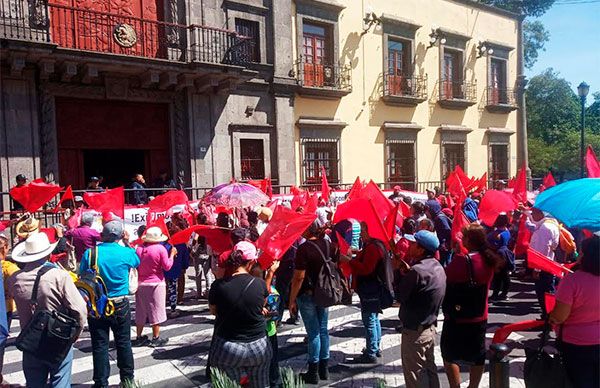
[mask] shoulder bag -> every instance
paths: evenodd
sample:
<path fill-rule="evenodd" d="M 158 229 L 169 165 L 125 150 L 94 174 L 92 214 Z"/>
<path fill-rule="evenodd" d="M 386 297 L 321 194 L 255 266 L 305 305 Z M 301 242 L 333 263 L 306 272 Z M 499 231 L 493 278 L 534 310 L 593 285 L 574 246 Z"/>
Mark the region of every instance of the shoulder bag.
<path fill-rule="evenodd" d="M 313 298 L 316 305 L 324 308 L 340 304 L 351 304 L 351 293 L 346 279 L 336 263 L 330 258 L 330 244 L 326 242 L 327 255 L 324 253 L 317 244 L 309 240 L 307 242 L 311 244 L 319 253 L 323 261 L 323 264 L 317 276 L 316 283 L 312 284 Z"/>
<path fill-rule="evenodd" d="M 447 283 L 446 291 L 442 306 L 444 316 L 452 320 L 465 319 L 472 319 L 483 315 L 485 311 L 487 297 L 488 291 L 487 284 L 479 284 L 475 282 L 473 266 L 471 256 L 467 254 L 466 259 L 466 264 L 468 276 L 468 281 L 464 283 Z"/>
<path fill-rule="evenodd" d="M 526 388 L 572 388 L 573 386 L 568 377 L 560 350 L 546 346 L 548 341 L 550 325 L 547 319 L 538 349 L 525 349 L 526 353 L 526 359 L 524 365 L 524 379 Z M 562 340 L 562 325 L 559 330 L 557 342 L 560 344 Z"/>
<path fill-rule="evenodd" d="M 39 309 L 37 298 L 38 290 L 41 276 L 53 268 L 46 265 L 38 271 L 34 284 L 30 301 L 33 315 L 30 321 L 19 335 L 16 341 L 16 347 L 25 353 L 28 353 L 41 360 L 46 361 L 54 365 L 62 362 L 70 350 L 81 328 L 77 320 L 61 312 Z"/>

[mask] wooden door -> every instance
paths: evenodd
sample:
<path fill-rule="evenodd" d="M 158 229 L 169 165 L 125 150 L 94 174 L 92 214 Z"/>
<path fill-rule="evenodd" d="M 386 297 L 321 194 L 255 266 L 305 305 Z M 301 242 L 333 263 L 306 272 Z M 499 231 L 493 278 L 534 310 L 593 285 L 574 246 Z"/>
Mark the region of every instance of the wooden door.
<path fill-rule="evenodd" d="M 324 86 L 324 66 L 328 56 L 326 43 L 325 28 L 320 26 L 304 24 L 305 30 L 303 34 L 304 69 L 304 82 L 305 86 L 320 87 Z"/>

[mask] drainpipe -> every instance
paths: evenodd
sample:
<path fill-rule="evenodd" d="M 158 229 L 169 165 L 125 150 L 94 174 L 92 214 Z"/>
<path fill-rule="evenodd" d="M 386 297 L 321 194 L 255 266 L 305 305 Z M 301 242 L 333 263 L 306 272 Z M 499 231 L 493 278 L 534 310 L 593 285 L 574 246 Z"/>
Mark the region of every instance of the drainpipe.
<path fill-rule="evenodd" d="M 517 74 L 516 89 L 518 110 L 517 111 L 517 170 L 525 166 L 527 177 L 528 186 L 531 190 L 531 170 L 529 169 L 528 156 L 526 105 L 525 88 L 528 82 L 524 73 L 524 55 L 523 32 L 523 22 L 526 16 L 521 14 L 518 21 L 517 61 Z"/>

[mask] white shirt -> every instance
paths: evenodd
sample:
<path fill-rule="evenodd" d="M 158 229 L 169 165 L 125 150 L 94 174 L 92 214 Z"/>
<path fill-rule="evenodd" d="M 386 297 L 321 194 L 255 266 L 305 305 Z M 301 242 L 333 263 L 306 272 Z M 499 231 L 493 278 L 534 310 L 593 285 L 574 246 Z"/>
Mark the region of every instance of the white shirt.
<path fill-rule="evenodd" d="M 530 243 L 530 247 L 535 250 L 544 255 L 550 259 L 554 260 L 555 250 L 558 247 L 560 234 L 559 227 L 557 221 L 552 218 L 546 217 L 538 222 L 527 220 L 527 226 L 534 228 Z"/>

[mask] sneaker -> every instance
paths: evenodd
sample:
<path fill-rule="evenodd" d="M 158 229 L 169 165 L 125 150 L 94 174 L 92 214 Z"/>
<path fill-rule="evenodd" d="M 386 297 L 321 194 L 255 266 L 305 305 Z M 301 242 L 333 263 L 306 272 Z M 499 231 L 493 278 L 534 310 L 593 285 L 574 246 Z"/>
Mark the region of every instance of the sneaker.
<path fill-rule="evenodd" d="M 159 347 L 164 346 L 167 342 L 168 344 L 168 339 L 166 338 L 157 337 L 152 339 L 149 344 L 150 347 Z"/>
<path fill-rule="evenodd" d="M 149 342 L 149 340 L 148 336 L 144 335 L 145 336 L 138 337 L 133 341 L 132 342 L 132 346 L 137 347 L 144 346 L 148 344 Z"/>
<path fill-rule="evenodd" d="M 381 358 L 382 356 L 382 354 L 381 350 L 378 350 L 375 355 L 376 355 L 377 358 Z M 363 355 L 367 355 L 368 353 L 367 354 L 367 349 L 365 348 L 363 348 L 361 352 Z"/>
<path fill-rule="evenodd" d="M 500 301 L 505 301 L 509 300 L 509 298 L 507 294 L 502 294 L 496 299 Z"/>
<path fill-rule="evenodd" d="M 172 319 L 179 317 L 180 313 L 180 311 L 178 310 L 173 310 L 169 312 L 168 315 L 169 318 Z"/>
<path fill-rule="evenodd" d="M 293 318 L 292 317 L 288 318 L 285 322 L 286 324 L 291 325 L 298 325 L 299 323 L 297 318 Z"/>
<path fill-rule="evenodd" d="M 359 364 L 376 364 L 378 361 L 376 356 L 374 356 L 366 354 L 362 354 L 362 355 L 354 359 L 354 363 Z"/>

